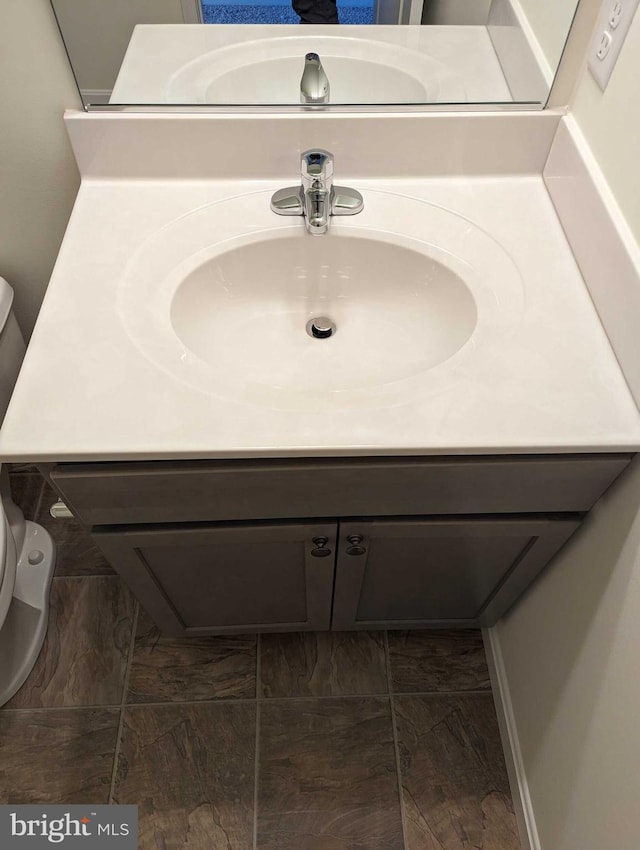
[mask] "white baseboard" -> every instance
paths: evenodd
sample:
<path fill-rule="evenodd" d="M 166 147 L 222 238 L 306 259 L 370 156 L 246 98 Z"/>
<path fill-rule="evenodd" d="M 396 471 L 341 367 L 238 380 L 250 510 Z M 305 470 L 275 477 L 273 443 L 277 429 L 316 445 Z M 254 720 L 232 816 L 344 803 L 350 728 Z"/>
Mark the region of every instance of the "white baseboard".
<path fill-rule="evenodd" d="M 521 840 L 522 850 L 542 850 L 538 834 L 519 742 L 511 698 L 498 635 L 494 628 L 482 629 L 482 631 L 496 709 L 516 818 Z"/>

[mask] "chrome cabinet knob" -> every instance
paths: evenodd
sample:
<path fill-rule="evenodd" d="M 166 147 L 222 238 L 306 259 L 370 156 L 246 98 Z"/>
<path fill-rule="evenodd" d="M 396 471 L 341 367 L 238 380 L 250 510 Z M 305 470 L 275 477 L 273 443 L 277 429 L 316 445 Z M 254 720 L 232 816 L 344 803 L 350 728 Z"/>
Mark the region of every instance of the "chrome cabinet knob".
<path fill-rule="evenodd" d="M 312 538 L 313 547 L 310 554 L 314 557 L 326 557 L 331 555 L 331 550 L 327 547 L 328 537 L 320 536 Z"/>
<path fill-rule="evenodd" d="M 364 536 L 357 534 L 347 535 L 347 541 L 350 545 L 346 548 L 346 553 L 351 556 L 360 556 L 366 554 L 366 549 L 362 544 L 364 540 Z"/>

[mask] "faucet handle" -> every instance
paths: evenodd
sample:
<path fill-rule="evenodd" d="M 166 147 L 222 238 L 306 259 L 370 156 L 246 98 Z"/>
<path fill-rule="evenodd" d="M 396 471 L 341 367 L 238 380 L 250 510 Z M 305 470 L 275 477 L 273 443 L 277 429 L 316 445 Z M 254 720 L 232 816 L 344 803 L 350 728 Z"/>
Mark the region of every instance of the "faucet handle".
<path fill-rule="evenodd" d="M 333 175 L 333 155 L 328 151 L 321 149 L 311 149 L 301 154 L 301 173 L 303 180 L 310 183 L 316 180 L 320 180 L 325 183 L 331 183 Z"/>
<path fill-rule="evenodd" d="M 361 193 L 354 189 L 348 187 L 334 186 L 332 209 L 331 214 L 335 216 L 354 215 L 362 211 L 364 205 L 364 201 Z"/>

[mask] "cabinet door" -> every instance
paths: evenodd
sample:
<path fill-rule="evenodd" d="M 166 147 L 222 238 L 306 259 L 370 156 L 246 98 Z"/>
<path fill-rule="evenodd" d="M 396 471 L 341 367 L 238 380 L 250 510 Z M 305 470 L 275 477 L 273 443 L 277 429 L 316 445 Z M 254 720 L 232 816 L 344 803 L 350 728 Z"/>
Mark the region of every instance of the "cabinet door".
<path fill-rule="evenodd" d="M 255 631 L 320 630 L 329 628 L 335 557 L 336 523 L 234 524 L 214 526 L 176 526 L 159 530 L 151 528 L 102 530 L 94 532 L 94 538 L 113 566 L 125 579 L 140 602 L 165 634 L 192 635 Z"/>
<path fill-rule="evenodd" d="M 579 518 L 548 519 L 542 518 L 497 519 L 493 518 L 417 519 L 398 521 L 351 521 L 340 524 L 332 629 L 373 628 L 402 628 L 428 626 L 490 626 L 505 612 L 579 525 Z"/>

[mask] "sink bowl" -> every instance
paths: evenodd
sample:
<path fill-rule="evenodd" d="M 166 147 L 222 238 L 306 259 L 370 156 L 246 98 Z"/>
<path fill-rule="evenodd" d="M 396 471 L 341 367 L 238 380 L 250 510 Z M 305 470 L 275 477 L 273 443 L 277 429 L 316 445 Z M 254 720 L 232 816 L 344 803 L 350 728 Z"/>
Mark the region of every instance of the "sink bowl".
<path fill-rule="evenodd" d="M 418 391 L 437 391 L 466 375 L 470 367 L 498 354 L 504 337 L 515 331 L 524 305 L 520 275 L 506 251 L 478 226 L 444 209 L 402 196 L 370 191 L 365 194 L 365 210 L 357 216 L 332 220 L 328 235 L 309 236 L 301 218 L 280 218 L 269 210 L 270 192 L 258 192 L 200 208 L 151 236 L 130 261 L 118 293 L 118 314 L 132 341 L 156 365 L 181 382 L 218 396 L 280 409 L 303 410 L 401 404 Z M 311 319 L 326 316 L 336 329 L 329 338 L 316 338 L 307 329 Z"/>
<path fill-rule="evenodd" d="M 212 50 L 187 63 L 172 75 L 166 87 L 166 101 L 170 103 L 250 103 L 296 104 L 300 102 L 299 82 L 303 71 L 305 54 L 311 51 L 319 53 L 331 86 L 331 103 L 355 103 L 460 102 L 466 100 L 466 94 L 460 78 L 439 61 L 412 49 L 371 39 L 342 36 L 314 35 L 264 38 Z"/>
<path fill-rule="evenodd" d="M 341 391 L 376 386 L 421 373 L 450 358 L 470 339 L 477 321 L 477 307 L 470 289 L 456 273 L 434 258 L 406 246 L 381 241 L 368 234 L 363 236 L 337 231 L 325 237 L 305 238 L 295 227 L 268 234 L 217 254 L 189 272 L 176 290 L 169 313 L 175 334 L 191 352 L 215 367 L 224 362 L 227 375 L 239 380 L 248 372 L 254 382 L 287 390 L 309 387 L 319 390 Z M 313 317 L 328 317 L 336 327 L 331 338 L 314 338 L 305 328 Z"/>

